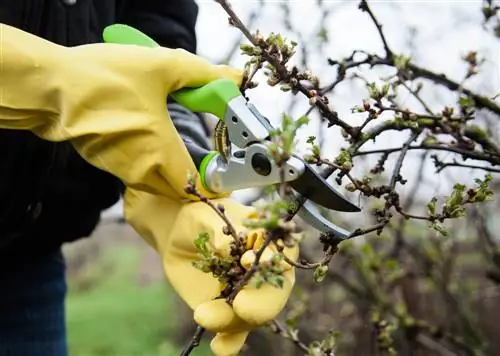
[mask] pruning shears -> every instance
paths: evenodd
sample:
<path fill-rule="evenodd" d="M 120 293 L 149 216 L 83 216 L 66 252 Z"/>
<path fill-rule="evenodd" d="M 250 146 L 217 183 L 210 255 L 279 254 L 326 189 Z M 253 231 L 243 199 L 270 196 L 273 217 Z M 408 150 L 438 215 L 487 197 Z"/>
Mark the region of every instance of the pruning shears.
<path fill-rule="evenodd" d="M 218 193 L 279 184 L 282 180 L 280 169 L 284 170 L 284 180 L 292 187 L 292 198 L 287 198 L 291 212 L 295 213 L 314 228 L 322 232 L 330 234 L 344 240 L 350 236 L 350 232 L 332 223 L 320 213 L 315 204 L 322 206 L 330 210 L 346 212 L 360 212 L 360 208 L 349 201 L 338 190 L 332 186 L 303 159 L 294 155 L 280 168 L 271 157 L 266 144 L 275 128 L 241 93 L 237 85 L 230 80 L 218 79 L 198 88 L 186 88 L 170 94 L 179 104 L 194 112 L 210 113 L 219 119 L 215 132 L 215 151 L 208 151 L 186 142 L 186 146 L 199 172 L 202 183 L 206 189 Z M 159 47 L 158 43 L 137 29 L 124 24 L 114 24 L 105 28 L 103 32 L 104 42 L 152 47 Z"/>

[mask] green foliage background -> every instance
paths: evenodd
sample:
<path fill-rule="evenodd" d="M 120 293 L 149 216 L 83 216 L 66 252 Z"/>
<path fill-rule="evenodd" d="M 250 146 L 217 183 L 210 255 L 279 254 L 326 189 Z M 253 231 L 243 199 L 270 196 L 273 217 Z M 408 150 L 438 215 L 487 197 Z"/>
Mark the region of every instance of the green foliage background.
<path fill-rule="evenodd" d="M 89 264 L 81 268 L 77 275 L 69 275 L 69 294 L 67 300 L 67 319 L 70 356 L 151 356 L 178 355 L 182 347 L 174 341 L 179 320 L 174 293 L 165 281 L 156 280 L 142 287 L 136 281 L 140 263 L 140 256 L 147 247 L 136 244 L 124 243 L 117 243 L 112 246 L 105 246 Z M 209 355 L 207 343 L 197 349 L 195 355 L 203 356 Z M 97 241 L 85 241 L 79 247 L 92 243 Z M 72 263 L 71 259 L 76 257 L 68 254 L 68 264 Z M 104 236 L 95 236 L 91 240 L 103 239 Z"/>

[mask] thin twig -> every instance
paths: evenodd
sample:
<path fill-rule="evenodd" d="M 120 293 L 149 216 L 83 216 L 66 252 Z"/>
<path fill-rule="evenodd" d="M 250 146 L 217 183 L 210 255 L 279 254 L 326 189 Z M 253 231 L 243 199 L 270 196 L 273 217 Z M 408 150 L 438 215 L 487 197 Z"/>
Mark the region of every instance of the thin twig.
<path fill-rule="evenodd" d="M 257 271 L 259 266 L 260 260 L 262 256 L 264 251 L 269 245 L 273 239 L 272 234 L 268 233 L 264 242 L 255 253 L 255 258 L 251 266 L 247 270 L 244 275 L 234 287 L 233 290 L 226 299 L 229 304 L 232 304 L 236 296 L 241 290 L 250 280 Z"/>
<path fill-rule="evenodd" d="M 456 153 L 469 158 L 481 161 L 487 161 L 494 164 L 498 165 L 500 164 L 500 160 L 493 157 L 490 157 L 485 154 L 478 152 L 469 151 L 462 149 L 446 145 L 427 144 L 423 145 L 414 145 L 407 147 L 407 150 L 425 150 L 430 151 L 435 150 L 440 151 L 444 151 Z M 404 147 L 396 147 L 394 148 L 380 149 L 361 151 L 353 152 L 352 157 L 369 155 L 376 154 L 390 154 L 401 151 Z"/>
<path fill-rule="evenodd" d="M 413 132 L 408 139 L 403 145 L 401 149 L 400 154 L 396 162 L 396 163 L 391 180 L 389 185 L 392 190 L 394 190 L 397 183 L 400 178 L 399 178 L 403 163 L 406 155 L 410 147 L 411 143 L 415 141 L 417 139 L 421 132 Z"/>
<path fill-rule="evenodd" d="M 241 242 L 235 227 L 230 220 L 225 214 L 223 209 L 216 205 L 209 199 L 208 199 L 199 192 L 194 185 L 187 185 L 185 188 L 186 193 L 190 194 L 197 197 L 203 202 L 209 206 L 226 224 L 227 229 L 227 233 L 232 236 L 235 243 L 238 247 L 241 247 Z"/>
<path fill-rule="evenodd" d="M 289 264 L 294 267 L 302 269 L 314 269 L 320 266 L 328 265 L 332 259 L 335 254 L 338 250 L 337 246 L 333 245 L 328 245 L 323 257 L 320 261 L 311 263 L 312 262 L 303 261 L 297 262 L 290 259 L 285 255 L 282 256 L 284 256 L 284 260 Z"/>
<path fill-rule="evenodd" d="M 202 327 L 198 325 L 195 332 L 190 341 L 181 352 L 180 356 L 186 356 L 190 355 L 193 350 L 200 345 L 201 340 L 206 330 Z"/>
<path fill-rule="evenodd" d="M 368 4 L 366 0 L 362 0 L 358 6 L 361 11 L 367 12 L 377 29 L 377 31 L 382 42 L 386 53 L 386 58 L 390 59 L 393 55 L 393 53 L 388 44 L 388 42 L 384 33 L 382 29 L 382 26 L 375 16 Z"/>
<path fill-rule="evenodd" d="M 476 169 L 494 173 L 500 173 L 500 169 L 491 167 L 480 166 L 476 165 L 466 164 L 460 163 L 455 160 L 452 162 L 441 163 L 439 167 L 436 171 L 438 173 L 448 167 L 456 167 L 465 168 Z"/>
<path fill-rule="evenodd" d="M 281 325 L 279 321 L 275 320 L 273 320 L 271 324 L 272 329 L 273 327 L 273 332 L 279 334 L 286 339 L 291 340 L 298 348 L 308 354 L 309 350 L 309 349 L 306 344 L 305 344 L 299 339 L 297 335 L 294 334 L 289 332 L 285 327 Z"/>

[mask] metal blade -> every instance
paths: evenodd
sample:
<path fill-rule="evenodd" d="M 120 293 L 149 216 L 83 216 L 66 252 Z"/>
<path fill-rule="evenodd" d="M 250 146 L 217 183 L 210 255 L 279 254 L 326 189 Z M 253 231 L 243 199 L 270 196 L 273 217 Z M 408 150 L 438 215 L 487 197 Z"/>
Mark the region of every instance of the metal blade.
<path fill-rule="evenodd" d="M 290 182 L 290 186 L 301 195 L 319 205 L 331 210 L 347 212 L 361 212 L 360 208 L 352 203 L 335 188 L 331 185 L 306 162 L 301 157 L 294 156 L 303 162 L 305 168 L 304 172 L 297 180 Z"/>
<path fill-rule="evenodd" d="M 313 228 L 323 233 L 329 234 L 334 236 L 340 239 L 344 240 L 349 238 L 352 233 L 336 225 L 324 217 L 316 208 L 311 201 L 306 200 L 299 210 L 297 214 L 301 219 Z"/>
<path fill-rule="evenodd" d="M 288 214 L 287 220 L 291 220 L 295 216 L 299 217 L 311 227 L 320 232 L 336 237 L 341 240 L 345 240 L 350 238 L 352 234 L 351 232 L 336 225 L 323 216 L 312 201 L 308 200 L 293 190 L 289 196 L 283 196 L 286 200 L 288 204 Z M 281 195 L 277 193 L 279 197 Z"/>

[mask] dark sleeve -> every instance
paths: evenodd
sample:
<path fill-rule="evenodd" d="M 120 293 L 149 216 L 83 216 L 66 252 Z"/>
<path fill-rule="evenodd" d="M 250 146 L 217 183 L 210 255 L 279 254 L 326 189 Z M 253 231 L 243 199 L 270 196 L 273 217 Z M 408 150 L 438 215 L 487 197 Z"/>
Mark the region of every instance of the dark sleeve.
<path fill-rule="evenodd" d="M 195 29 L 198 13 L 198 6 L 194 0 L 123 0 L 123 5 L 118 9 L 117 22 L 133 26 L 146 34 L 158 42 L 161 46 L 171 48 L 181 48 L 196 54 L 197 45 Z"/>
<path fill-rule="evenodd" d="M 117 22 L 129 25 L 138 29 L 152 38 L 162 46 L 170 48 L 182 48 L 196 54 L 197 45 L 195 29 L 198 13 L 198 6 L 194 0 L 123 0 L 122 4 L 117 15 Z M 168 102 L 169 113 L 176 128 L 183 140 L 205 149 L 209 149 L 208 140 L 209 131 L 202 114 L 193 113 L 176 103 L 170 96 Z"/>

